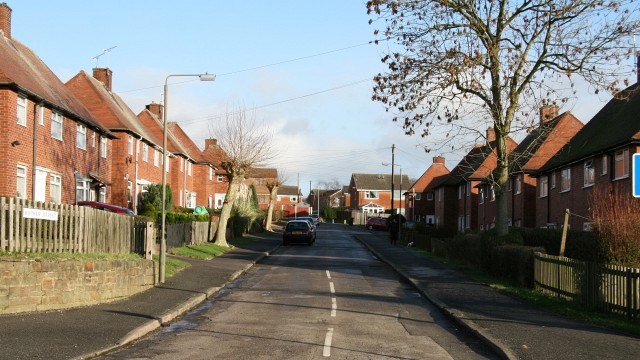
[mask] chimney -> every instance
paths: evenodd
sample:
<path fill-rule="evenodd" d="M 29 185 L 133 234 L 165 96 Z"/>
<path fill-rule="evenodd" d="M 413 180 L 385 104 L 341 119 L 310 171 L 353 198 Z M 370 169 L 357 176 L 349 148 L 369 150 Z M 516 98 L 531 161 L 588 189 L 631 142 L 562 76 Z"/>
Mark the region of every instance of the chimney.
<path fill-rule="evenodd" d="M 558 105 L 554 104 L 552 105 L 543 105 L 540 110 L 540 123 L 541 125 L 557 117 L 559 113 L 559 109 Z"/>
<path fill-rule="evenodd" d="M 145 108 L 152 113 L 162 120 L 163 118 L 163 105 L 157 104 L 152 102 L 152 103 L 148 105 L 147 104 Z"/>
<path fill-rule="evenodd" d="M 4 2 L 0 4 L 0 29 L 4 34 L 5 37 L 11 39 L 11 19 L 12 9 Z"/>
<path fill-rule="evenodd" d="M 433 163 L 436 164 L 445 164 L 445 158 L 441 156 L 437 156 L 433 158 Z"/>
<path fill-rule="evenodd" d="M 495 130 L 493 127 L 489 127 L 486 131 L 486 141 L 488 145 L 496 140 Z"/>
<path fill-rule="evenodd" d="M 110 69 L 106 68 L 94 68 L 93 71 L 93 77 L 104 84 L 108 91 L 112 92 L 112 72 Z"/>
<path fill-rule="evenodd" d="M 217 146 L 217 139 L 205 139 L 205 149 L 208 149 L 206 148 Z"/>

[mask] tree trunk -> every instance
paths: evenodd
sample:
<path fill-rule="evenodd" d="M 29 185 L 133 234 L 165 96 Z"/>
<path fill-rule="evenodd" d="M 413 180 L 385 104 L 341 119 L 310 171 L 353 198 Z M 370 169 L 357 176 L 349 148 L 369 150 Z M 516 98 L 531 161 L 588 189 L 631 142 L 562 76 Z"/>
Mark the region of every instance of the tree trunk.
<path fill-rule="evenodd" d="M 274 187 L 270 189 L 270 199 L 265 222 L 265 229 L 268 231 L 272 231 L 273 211 L 275 207 L 275 201 L 277 197 L 277 193 L 278 187 Z"/>
<path fill-rule="evenodd" d="M 509 179 L 508 170 L 506 166 L 498 166 L 498 176 L 495 187 L 496 195 L 496 230 L 498 236 L 503 236 L 508 234 L 508 220 L 509 216 L 508 211 L 508 191 L 506 191 Z"/>
<path fill-rule="evenodd" d="M 220 220 L 216 234 L 215 240 L 215 244 L 222 246 L 228 247 L 228 243 L 226 237 L 226 231 L 228 222 L 230 218 L 232 208 L 235 202 L 239 187 L 240 180 L 235 180 L 240 178 L 235 176 L 230 179 L 229 187 L 227 191 L 220 215 Z"/>

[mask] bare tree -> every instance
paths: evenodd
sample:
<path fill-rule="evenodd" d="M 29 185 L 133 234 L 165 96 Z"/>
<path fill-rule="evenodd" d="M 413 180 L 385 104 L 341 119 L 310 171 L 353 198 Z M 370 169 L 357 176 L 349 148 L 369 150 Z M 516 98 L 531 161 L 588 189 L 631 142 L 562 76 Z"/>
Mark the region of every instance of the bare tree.
<path fill-rule="evenodd" d="M 388 111 L 396 112 L 393 121 L 402 121 L 406 134 L 413 135 L 421 127 L 423 138 L 441 134 L 446 140 L 438 144 L 460 141 L 460 136 L 472 131 L 484 131 L 485 126 L 478 126 L 479 121 L 487 121 L 494 130 L 496 138 L 494 144 L 497 160 L 497 170 L 492 180 L 497 196 L 497 232 L 502 235 L 507 233 L 507 197 L 503 195 L 509 179 L 509 158 L 507 140 L 512 132 L 529 127 L 531 109 L 540 107 L 543 101 L 565 101 L 575 95 L 574 74 L 578 75 L 596 90 L 618 91 L 621 85 L 620 62 L 631 54 L 631 47 L 624 44 L 638 28 L 638 7 L 635 1 L 569 0 L 507 0 L 485 1 L 453 0 L 372 0 L 367 3 L 368 13 L 376 17 L 369 22 L 382 23 L 384 28 L 373 33 L 391 42 L 388 52 L 381 58 L 390 71 L 375 77 L 373 100 L 385 104 Z"/>
<path fill-rule="evenodd" d="M 245 108 L 238 108 L 232 112 L 227 112 L 221 124 L 215 130 L 216 136 L 223 151 L 227 154 L 227 159 L 221 163 L 229 178 L 229 186 L 221 210 L 219 227 L 215 239 L 215 243 L 222 246 L 228 246 L 226 238 L 226 228 L 233 207 L 239 193 L 239 189 L 249 170 L 253 167 L 260 166 L 273 157 L 271 138 L 271 134 L 263 128 L 256 126 L 255 112 L 248 113 Z"/>
<path fill-rule="evenodd" d="M 285 183 L 286 179 L 279 174 L 278 177 L 274 179 L 271 179 L 266 182 L 266 187 L 268 188 L 270 195 L 268 208 L 264 226 L 267 231 L 272 231 L 273 212 L 275 207 L 275 205 L 277 198 L 277 194 L 279 187 Z"/>

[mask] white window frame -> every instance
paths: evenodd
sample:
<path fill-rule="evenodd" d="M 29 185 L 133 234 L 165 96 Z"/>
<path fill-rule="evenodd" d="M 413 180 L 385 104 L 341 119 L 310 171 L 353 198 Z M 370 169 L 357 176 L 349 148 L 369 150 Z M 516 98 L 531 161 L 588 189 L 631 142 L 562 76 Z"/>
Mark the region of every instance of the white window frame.
<path fill-rule="evenodd" d="M 128 155 L 133 155 L 133 137 L 132 135 L 128 135 L 128 142 L 127 147 L 128 145 L 127 151 L 128 149 Z"/>
<path fill-rule="evenodd" d="M 551 189 L 555 189 L 556 187 L 556 173 L 555 171 L 551 173 L 550 178 Z"/>
<path fill-rule="evenodd" d="M 495 200 L 495 189 L 494 185 L 491 185 L 490 190 L 490 202 L 496 201 Z"/>
<path fill-rule="evenodd" d="M 364 199 L 379 199 L 379 192 L 374 190 L 366 190 L 368 191 L 364 191 Z"/>
<path fill-rule="evenodd" d="M 87 146 L 87 139 L 86 135 L 87 129 L 83 124 L 77 123 L 76 126 L 77 130 L 76 131 L 76 147 L 81 149 L 86 150 Z"/>
<path fill-rule="evenodd" d="M 188 176 L 192 176 L 192 164 L 189 160 L 187 163 L 187 174 Z"/>
<path fill-rule="evenodd" d="M 588 160 L 584 162 L 583 167 L 584 165 L 583 172 L 583 186 L 586 187 L 590 187 L 594 185 L 595 179 L 595 169 L 594 165 L 593 160 Z"/>
<path fill-rule="evenodd" d="M 91 135 L 92 139 L 92 147 L 95 148 L 96 146 L 96 133 L 94 132 L 93 131 Z"/>
<path fill-rule="evenodd" d="M 108 154 L 108 147 L 107 138 L 105 137 L 101 137 L 100 139 L 101 157 L 103 158 L 107 158 Z"/>
<path fill-rule="evenodd" d="M 50 202 L 59 204 L 61 203 L 62 185 L 62 179 L 61 175 L 57 174 L 51 174 L 50 177 Z"/>
<path fill-rule="evenodd" d="M 222 175 L 217 175 L 217 182 L 221 183 L 222 182 L 224 181 L 224 176 Z"/>
<path fill-rule="evenodd" d="M 458 187 L 458 199 L 462 199 L 464 190 L 464 184 L 460 184 Z"/>
<path fill-rule="evenodd" d="M 27 199 L 27 182 L 28 170 L 26 166 L 22 165 L 17 165 L 16 182 L 16 197 L 19 199 Z"/>
<path fill-rule="evenodd" d="M 209 180 L 212 181 L 213 179 L 214 171 L 212 167 L 209 167 Z M 212 207 L 210 206 L 209 206 L 210 208 Z"/>
<path fill-rule="evenodd" d="M 421 197 L 422 193 L 415 193 L 415 195 L 414 200 L 419 201 L 421 200 Z M 434 193 L 431 192 L 427 193 L 427 200 L 433 201 L 433 194 Z"/>
<path fill-rule="evenodd" d="M 98 201 L 101 202 L 106 203 L 106 186 L 103 186 L 99 188 L 98 193 Z"/>
<path fill-rule="evenodd" d="M 602 167 L 601 175 L 605 175 L 608 174 L 609 163 L 608 158 L 610 157 L 606 154 L 603 154 L 601 162 L 602 166 Z"/>
<path fill-rule="evenodd" d="M 45 106 L 39 106 L 39 125 L 44 126 Z"/>
<path fill-rule="evenodd" d="M 148 144 L 144 143 L 143 142 L 142 153 L 142 158 L 144 162 L 148 162 L 148 151 L 149 149 Z"/>
<path fill-rule="evenodd" d="M 298 197 L 296 196 L 290 196 L 289 198 L 291 203 L 292 202 L 296 202 L 297 204 L 298 200 Z"/>
<path fill-rule="evenodd" d="M 25 96 L 18 95 L 17 100 L 17 124 L 23 126 L 27 127 L 27 108 L 28 102 Z"/>
<path fill-rule="evenodd" d="M 571 190 L 571 167 L 566 167 L 561 170 L 561 177 L 560 192 L 567 192 Z"/>
<path fill-rule="evenodd" d="M 623 179 L 629 177 L 629 149 L 623 149 L 615 152 L 614 161 L 614 180 Z M 622 165 L 621 169 L 621 173 L 619 173 L 619 164 Z"/>
<path fill-rule="evenodd" d="M 55 111 L 52 111 L 51 122 L 51 136 L 55 139 L 59 140 L 63 140 L 63 122 L 64 118 L 63 118 L 62 114 L 59 113 Z"/>
<path fill-rule="evenodd" d="M 156 149 L 154 147 L 154 165 L 155 167 L 159 167 L 160 165 L 160 160 L 161 156 L 160 152 Z"/>
<path fill-rule="evenodd" d="M 520 194 L 522 191 L 522 179 L 521 174 L 519 174 L 514 177 L 514 194 Z"/>
<path fill-rule="evenodd" d="M 81 178 L 77 178 L 76 181 L 75 187 L 76 191 L 76 202 L 81 201 L 89 201 L 91 200 L 90 195 L 90 181 L 89 179 Z"/>
<path fill-rule="evenodd" d="M 484 194 L 484 186 L 479 188 L 479 204 L 484 204 L 485 195 Z"/>
<path fill-rule="evenodd" d="M 549 188 L 548 189 L 549 181 L 548 176 L 544 175 L 546 176 L 541 176 L 538 181 L 539 195 L 540 199 L 548 196 L 548 192 Z"/>

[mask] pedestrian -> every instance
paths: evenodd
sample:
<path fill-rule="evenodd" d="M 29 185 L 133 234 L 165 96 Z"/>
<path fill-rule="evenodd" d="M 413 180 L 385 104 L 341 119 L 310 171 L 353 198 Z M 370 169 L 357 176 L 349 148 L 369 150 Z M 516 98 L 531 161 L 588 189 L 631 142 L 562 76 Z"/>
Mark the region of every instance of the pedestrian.
<path fill-rule="evenodd" d="M 399 224 L 398 220 L 396 216 L 392 216 L 389 226 L 390 236 L 390 241 L 391 245 L 395 245 L 397 241 L 398 237 L 399 229 Z"/>

